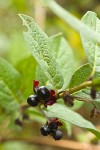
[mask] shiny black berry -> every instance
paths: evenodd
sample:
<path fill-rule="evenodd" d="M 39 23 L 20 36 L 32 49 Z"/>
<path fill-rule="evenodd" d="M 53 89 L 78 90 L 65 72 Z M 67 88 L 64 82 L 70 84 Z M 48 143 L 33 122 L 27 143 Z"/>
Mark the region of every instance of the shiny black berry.
<path fill-rule="evenodd" d="M 62 132 L 59 130 L 53 130 L 53 138 L 56 140 L 60 140 L 62 137 Z"/>
<path fill-rule="evenodd" d="M 50 134 L 51 131 L 48 125 L 43 125 L 40 130 L 42 135 L 46 136 Z"/>
<path fill-rule="evenodd" d="M 47 87 L 43 86 L 42 86 L 38 88 L 37 91 L 37 95 L 38 99 L 45 101 L 47 101 L 50 96 L 50 92 Z"/>
<path fill-rule="evenodd" d="M 36 95 L 32 95 L 28 97 L 27 102 L 30 106 L 34 107 L 38 105 L 39 104 L 39 100 Z"/>

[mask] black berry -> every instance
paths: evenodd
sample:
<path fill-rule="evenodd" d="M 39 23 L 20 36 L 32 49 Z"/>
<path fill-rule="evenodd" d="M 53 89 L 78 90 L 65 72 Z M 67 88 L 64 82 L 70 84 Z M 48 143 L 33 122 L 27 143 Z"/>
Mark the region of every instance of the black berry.
<path fill-rule="evenodd" d="M 62 137 L 62 132 L 59 130 L 53 130 L 53 138 L 56 140 L 60 140 Z"/>
<path fill-rule="evenodd" d="M 38 88 L 37 91 L 37 96 L 40 100 L 47 101 L 50 96 L 50 92 L 47 87 L 43 86 L 42 86 Z"/>
<path fill-rule="evenodd" d="M 51 133 L 55 128 L 57 131 L 58 126 L 57 122 L 53 122 L 49 124 L 49 129 L 50 127 Z"/>
<path fill-rule="evenodd" d="M 39 104 L 39 100 L 36 95 L 32 95 L 28 97 L 27 102 L 29 105 L 34 107 L 38 105 Z"/>
<path fill-rule="evenodd" d="M 40 130 L 42 135 L 46 136 L 50 134 L 51 131 L 48 125 L 43 125 Z"/>

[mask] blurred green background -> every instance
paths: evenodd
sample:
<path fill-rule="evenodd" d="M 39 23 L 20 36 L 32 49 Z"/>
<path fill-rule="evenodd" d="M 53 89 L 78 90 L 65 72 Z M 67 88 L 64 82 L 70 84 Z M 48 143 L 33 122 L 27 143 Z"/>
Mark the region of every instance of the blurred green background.
<path fill-rule="evenodd" d="M 32 16 L 39 25 L 46 33 L 49 36 L 53 35 L 57 33 L 62 32 L 64 36 L 69 42 L 71 46 L 73 49 L 74 55 L 77 62 L 77 66 L 79 66 L 84 63 L 87 62 L 82 46 L 80 39 L 79 34 L 67 25 L 60 19 L 56 16 L 49 10 L 47 8 L 43 7 L 42 3 L 38 0 L 0 0 L 0 57 L 4 58 L 14 66 L 21 74 L 22 78 L 21 91 L 23 92 L 25 101 L 30 92 L 31 93 L 32 93 L 32 89 L 31 85 L 32 81 L 35 77 L 36 62 L 35 61 L 31 56 L 31 55 L 24 40 L 22 32 L 24 29 L 23 25 L 22 27 L 22 22 L 18 15 L 19 13 L 23 13 Z M 100 16 L 100 0 L 57 0 L 58 3 L 64 8 L 80 19 L 86 12 L 90 10 L 95 11 L 98 15 L 99 18 Z M 11 130 L 7 128 L 9 120 L 8 118 L 1 123 L 0 124 L 0 134 L 9 136 L 14 135 L 19 135 L 28 137 L 33 134 L 39 136 L 39 130 L 40 124 L 35 121 L 30 124 L 29 122 L 24 123 L 26 124 L 23 131 L 20 127 L 15 131 Z M 30 150 L 32 149 L 37 150 L 41 148 L 40 146 L 34 145 L 29 145 L 21 143 L 15 142 L 8 142 L 10 143 L 0 144 L 0 150 L 24 150 L 28 149 Z M 55 148 L 49 147 L 44 146 L 43 149 L 57 149 Z M 45 122 L 41 116 L 40 115 L 39 122 Z M 74 136 L 70 137 L 70 138 L 74 139 L 75 137 L 75 131 L 73 131 Z M 35 132 L 33 131 L 28 130 L 33 128 L 35 128 Z M 65 134 L 65 138 L 67 138 L 66 132 Z M 35 114 L 34 116 L 34 117 L 36 121 Z"/>

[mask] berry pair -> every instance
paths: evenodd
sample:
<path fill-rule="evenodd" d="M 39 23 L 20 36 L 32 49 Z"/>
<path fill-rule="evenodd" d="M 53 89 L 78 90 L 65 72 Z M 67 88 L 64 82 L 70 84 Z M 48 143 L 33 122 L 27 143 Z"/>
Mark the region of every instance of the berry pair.
<path fill-rule="evenodd" d="M 60 126 L 62 126 L 62 124 L 58 119 L 57 117 L 56 119 L 52 120 L 48 120 L 51 122 L 48 123 L 47 121 L 47 124 L 42 126 L 40 130 L 42 135 L 46 136 L 49 135 L 54 136 L 52 137 L 56 140 L 60 140 L 62 137 L 62 132 L 57 128 Z"/>
<path fill-rule="evenodd" d="M 47 101 L 50 96 L 50 92 L 45 86 L 41 86 L 37 89 L 36 94 L 37 95 L 32 95 L 28 97 L 27 102 L 29 105 L 34 107 L 38 105 L 40 101 L 42 102 L 43 101 Z"/>
<path fill-rule="evenodd" d="M 35 95 L 32 95 L 28 97 L 27 102 L 29 105 L 34 107 L 38 105 L 40 103 L 44 105 L 46 108 L 47 106 L 48 105 L 53 105 L 56 101 L 55 91 L 54 90 L 50 90 L 46 87 L 44 86 L 40 86 L 39 88 L 38 84 L 39 86 L 39 81 L 35 81 L 37 80 L 33 81 L 33 88 Z"/>

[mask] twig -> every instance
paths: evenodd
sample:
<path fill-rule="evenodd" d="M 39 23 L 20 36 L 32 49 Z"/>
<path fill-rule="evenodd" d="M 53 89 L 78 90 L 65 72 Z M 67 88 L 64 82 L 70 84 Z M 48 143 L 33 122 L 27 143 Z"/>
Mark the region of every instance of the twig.
<path fill-rule="evenodd" d="M 87 87 L 87 86 L 91 86 L 92 85 L 92 81 L 87 81 L 73 88 L 68 89 L 68 92 L 71 94 L 81 90 Z"/>
<path fill-rule="evenodd" d="M 47 120 L 49 123 L 50 119 L 45 112 L 41 109 L 40 110 L 41 112 Z"/>
<path fill-rule="evenodd" d="M 58 97 L 62 98 L 66 92 L 66 91 L 70 94 L 72 94 L 81 90 L 87 87 L 87 86 L 91 86 L 92 85 L 92 81 L 87 81 L 79 85 L 72 88 L 67 89 L 59 92 L 57 95 Z"/>

